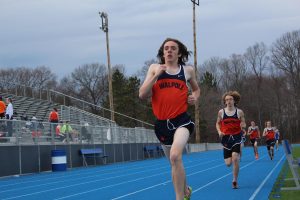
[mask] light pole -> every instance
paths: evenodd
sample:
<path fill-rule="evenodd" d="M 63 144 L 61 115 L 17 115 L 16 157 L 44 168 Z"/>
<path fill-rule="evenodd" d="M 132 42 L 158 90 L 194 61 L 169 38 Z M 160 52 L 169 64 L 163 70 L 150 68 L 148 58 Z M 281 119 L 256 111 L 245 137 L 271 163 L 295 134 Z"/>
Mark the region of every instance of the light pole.
<path fill-rule="evenodd" d="M 197 61 L 197 53 L 196 36 L 196 20 L 195 7 L 196 5 L 199 6 L 199 0 L 191 0 L 193 4 L 193 32 L 194 50 L 194 65 L 195 69 L 196 79 L 198 82 L 198 78 Z M 199 102 L 197 101 L 195 105 L 195 123 L 196 139 L 196 143 L 200 143 L 200 117 Z"/>
<path fill-rule="evenodd" d="M 114 111 L 113 100 L 112 77 L 111 67 L 110 58 L 109 43 L 108 26 L 108 17 L 107 13 L 103 12 L 99 12 L 100 18 L 101 16 L 102 23 L 102 27 L 99 28 L 104 31 L 106 34 L 106 40 L 107 54 L 108 72 L 109 91 L 109 101 L 111 113 L 111 120 L 114 121 Z"/>

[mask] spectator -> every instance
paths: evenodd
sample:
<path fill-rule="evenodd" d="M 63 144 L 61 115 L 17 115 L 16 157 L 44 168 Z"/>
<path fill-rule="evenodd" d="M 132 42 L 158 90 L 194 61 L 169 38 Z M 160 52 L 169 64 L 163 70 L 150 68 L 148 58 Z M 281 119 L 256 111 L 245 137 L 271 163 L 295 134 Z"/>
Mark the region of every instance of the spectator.
<path fill-rule="evenodd" d="M 59 116 L 57 108 L 54 107 L 52 111 L 51 111 L 49 115 L 50 129 L 51 136 L 53 137 L 56 129 L 56 127 L 59 121 Z"/>
<path fill-rule="evenodd" d="M 58 123 L 59 119 L 58 111 L 57 108 L 54 107 L 52 111 L 50 112 L 49 117 L 49 122 L 56 123 Z"/>
<path fill-rule="evenodd" d="M 69 140 L 70 137 L 72 141 L 75 141 L 75 138 L 76 134 L 69 123 L 69 121 L 65 121 L 63 125 L 60 129 L 60 133 L 63 134 L 65 139 L 62 141 L 65 142 Z"/>
<path fill-rule="evenodd" d="M 12 99 L 11 98 L 7 98 L 6 103 L 7 101 L 6 113 L 5 114 L 5 118 L 8 119 L 12 120 L 13 118 L 13 110 Z"/>
<path fill-rule="evenodd" d="M 8 121 L 7 122 L 7 127 L 8 135 L 6 136 L 11 137 L 13 132 L 12 121 L 10 120 L 13 120 L 13 109 L 12 100 L 11 98 L 7 98 L 7 104 L 5 117 Z"/>
<path fill-rule="evenodd" d="M 89 125 L 87 122 L 84 124 L 85 125 L 81 127 L 81 138 L 82 140 L 86 140 L 87 142 L 91 142 L 92 139 Z"/>
<path fill-rule="evenodd" d="M 38 137 L 42 136 L 41 135 L 41 132 L 39 128 L 39 122 L 38 122 L 36 117 L 34 116 L 33 115 L 31 122 L 30 128 L 32 132 L 32 137 L 34 142 L 37 143 Z"/>
<path fill-rule="evenodd" d="M 26 114 L 24 113 L 21 117 L 20 115 L 20 119 L 26 121 L 28 120 L 28 118 Z"/>
<path fill-rule="evenodd" d="M 5 104 L 3 101 L 3 99 L 1 95 L 0 98 L 0 117 L 1 119 L 5 118 L 6 105 Z"/>
<path fill-rule="evenodd" d="M 64 122 L 60 121 L 59 122 L 59 123 L 56 127 L 56 136 L 60 136 L 61 132 L 60 133 L 61 128 L 61 124 Z"/>

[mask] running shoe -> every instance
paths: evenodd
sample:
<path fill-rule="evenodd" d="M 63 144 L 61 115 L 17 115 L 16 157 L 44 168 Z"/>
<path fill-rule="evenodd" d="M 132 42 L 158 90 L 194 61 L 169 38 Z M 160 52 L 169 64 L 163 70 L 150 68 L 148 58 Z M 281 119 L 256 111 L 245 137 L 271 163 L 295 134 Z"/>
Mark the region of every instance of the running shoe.
<path fill-rule="evenodd" d="M 238 185 L 236 181 L 233 181 L 232 184 L 232 188 L 234 189 L 238 189 Z"/>
<path fill-rule="evenodd" d="M 258 154 L 255 154 L 255 159 L 257 160 L 259 158 Z"/>
<path fill-rule="evenodd" d="M 184 200 L 190 200 L 192 193 L 192 187 L 188 186 L 189 194 L 184 196 Z"/>

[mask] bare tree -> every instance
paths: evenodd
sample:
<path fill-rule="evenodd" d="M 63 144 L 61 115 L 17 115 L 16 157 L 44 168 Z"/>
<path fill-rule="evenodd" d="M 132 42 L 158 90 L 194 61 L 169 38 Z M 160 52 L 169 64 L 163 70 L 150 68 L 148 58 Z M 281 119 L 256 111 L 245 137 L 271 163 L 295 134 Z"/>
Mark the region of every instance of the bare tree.
<path fill-rule="evenodd" d="M 108 83 L 107 79 L 107 75 L 106 66 L 102 64 L 94 63 L 92 64 L 86 64 L 75 69 L 71 76 L 73 80 L 71 85 L 75 86 L 74 87 L 74 93 L 76 93 L 78 98 L 79 98 L 92 103 L 95 105 L 101 105 L 104 100 L 106 97 L 108 91 L 107 88 Z"/>
<path fill-rule="evenodd" d="M 294 112 L 289 114 L 294 115 L 296 129 L 294 130 L 297 134 L 300 130 L 299 124 L 300 112 L 300 30 L 297 31 L 289 32 L 285 34 L 274 43 L 272 49 L 272 61 L 275 67 L 276 67 L 284 72 L 288 78 L 288 82 L 292 91 L 292 95 L 293 99 L 292 104 Z"/>
<path fill-rule="evenodd" d="M 69 74 L 61 79 L 59 84 L 58 85 L 56 89 L 60 92 L 64 94 L 68 94 L 70 96 L 79 98 L 78 93 L 78 91 L 76 91 L 76 83 Z M 73 105 L 71 99 L 65 97 L 64 104 L 68 106 L 69 106 Z"/>
<path fill-rule="evenodd" d="M 252 96 L 251 101 L 255 101 L 256 108 L 258 119 L 258 121 L 261 128 L 263 126 L 262 115 L 262 108 L 263 102 L 261 96 L 262 98 L 261 87 L 263 78 L 263 74 L 268 65 L 269 61 L 269 57 L 267 55 L 267 48 L 265 44 L 263 43 L 256 43 L 256 44 L 248 48 L 247 49 L 245 54 L 244 55 L 247 67 L 249 65 L 248 69 L 252 71 L 249 73 L 253 73 L 255 77 L 255 83 L 254 81 L 255 86 L 252 91 Z"/>
<path fill-rule="evenodd" d="M 23 67 L 14 68 L 10 69 L 4 69 L 0 71 L 0 75 L 1 85 L 6 87 L 11 93 L 15 93 L 17 95 L 21 95 L 35 97 L 38 95 L 41 97 L 41 93 L 43 89 L 51 89 L 55 88 L 57 83 L 56 80 L 56 75 L 52 73 L 48 67 L 40 66 L 35 68 Z"/>
<path fill-rule="evenodd" d="M 48 67 L 42 66 L 38 66 L 38 67 L 31 70 L 31 86 L 33 87 L 37 87 L 40 89 L 51 88 L 55 88 L 56 84 L 56 75 L 52 73 L 50 69 Z"/>
<path fill-rule="evenodd" d="M 229 59 L 226 59 L 222 60 L 222 62 L 219 67 L 220 72 L 222 75 L 220 81 L 220 85 L 222 90 L 225 91 L 231 90 L 235 90 L 242 91 L 243 81 L 246 76 L 246 69 L 245 62 L 243 56 L 236 54 L 232 54 Z"/>
<path fill-rule="evenodd" d="M 149 60 L 145 61 L 143 66 L 141 70 L 138 70 L 137 75 L 136 75 L 141 81 L 141 83 L 143 83 L 145 78 L 150 65 L 155 63 L 158 62 L 154 59 Z"/>
<path fill-rule="evenodd" d="M 272 61 L 275 66 L 286 73 L 290 78 L 291 84 L 296 95 L 299 95 L 300 91 L 300 29 L 299 31 L 295 31 L 293 32 L 287 33 L 275 42 L 272 48 Z"/>
<path fill-rule="evenodd" d="M 223 75 L 224 70 L 221 70 L 224 63 L 225 61 L 226 63 L 225 59 L 222 59 L 218 57 L 213 57 L 203 63 L 199 68 L 201 69 L 199 71 L 198 69 L 198 77 L 202 77 L 202 76 L 199 72 L 200 71 L 204 72 L 208 72 L 212 74 L 216 80 L 218 86 L 220 86 Z"/>
<path fill-rule="evenodd" d="M 45 66 L 39 66 L 35 68 L 23 67 L 21 67 L 13 69 L 13 75 L 15 79 L 16 80 L 13 80 L 14 83 L 20 85 L 25 85 L 26 87 L 30 87 L 38 89 L 54 88 L 56 84 L 56 75 L 51 72 L 50 68 L 49 68 Z"/>
<path fill-rule="evenodd" d="M 0 72 L 0 78 L 1 88 L 4 89 L 4 88 L 8 90 L 11 89 L 13 89 L 17 83 L 18 78 L 17 80 L 16 75 L 16 74 L 14 69 L 1 69 Z"/>

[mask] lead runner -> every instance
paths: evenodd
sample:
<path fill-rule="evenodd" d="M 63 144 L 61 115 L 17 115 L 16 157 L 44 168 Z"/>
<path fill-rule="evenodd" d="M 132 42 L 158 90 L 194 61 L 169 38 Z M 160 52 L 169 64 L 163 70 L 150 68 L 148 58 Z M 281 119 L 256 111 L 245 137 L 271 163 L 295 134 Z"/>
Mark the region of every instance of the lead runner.
<path fill-rule="evenodd" d="M 162 44 L 158 51 L 157 56 L 159 60 L 159 64 L 152 64 L 149 68 L 144 82 L 140 88 L 139 93 L 139 97 L 142 99 L 146 99 L 152 96 L 152 106 L 154 114 L 157 119 L 155 123 L 155 133 L 162 145 L 162 147 L 166 156 L 170 162 L 172 170 L 172 176 L 173 184 L 176 196 L 176 200 L 189 200 L 192 192 L 191 187 L 187 186 L 185 172 L 182 160 L 182 154 L 190 135 L 193 131 L 194 127 L 194 123 L 191 118 L 187 113 L 188 104 L 193 105 L 196 103 L 200 95 L 200 89 L 197 84 L 194 67 L 185 65 L 190 54 L 185 45 L 176 39 L 167 38 Z M 192 91 L 190 95 L 188 95 L 188 84 L 190 85 Z"/>

